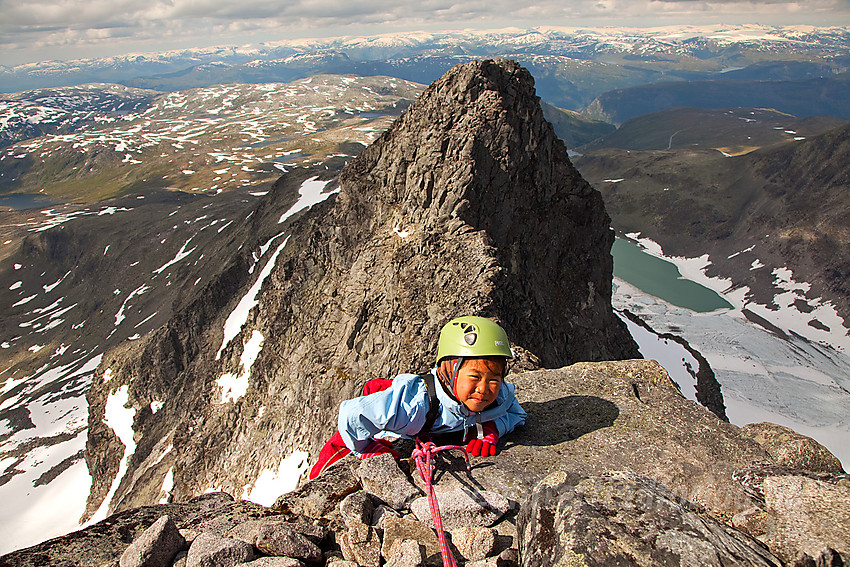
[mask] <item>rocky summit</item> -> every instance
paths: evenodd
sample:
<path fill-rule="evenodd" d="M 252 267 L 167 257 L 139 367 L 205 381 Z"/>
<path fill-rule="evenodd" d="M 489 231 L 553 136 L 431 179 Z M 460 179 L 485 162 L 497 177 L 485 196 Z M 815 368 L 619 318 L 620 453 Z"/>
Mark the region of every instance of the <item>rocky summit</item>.
<path fill-rule="evenodd" d="M 506 328 L 517 353 L 510 378 L 528 415 L 527 424 L 502 440 L 498 456 L 474 459 L 470 471 L 457 453 L 439 454 L 434 481 L 452 554 L 469 567 L 524 565 L 834 565 L 850 553 L 845 527 L 850 524 L 850 480 L 827 450 L 795 432 L 769 425 L 740 429 L 684 396 L 658 363 L 640 360 L 635 343 L 611 308 L 612 234 L 601 196 L 576 172 L 541 110 L 530 74 L 514 62 L 499 60 L 458 65 L 429 87 L 412 107 L 337 176 L 293 171 L 279 180 L 239 228 L 244 245 L 202 289 L 181 299 L 169 321 L 156 331 L 105 355 L 89 393 L 89 433 L 86 457 L 93 479 L 86 517 L 109 516 L 82 530 L 0 558 L 0 565 L 326 565 L 423 565 L 440 563 L 440 550 L 421 479 L 408 459 L 346 457 L 316 478 L 264 505 L 246 501 L 256 487 L 282 474 L 286 460 L 306 450 L 310 464 L 335 428 L 338 402 L 357 394 L 367 379 L 429 369 L 440 327 L 461 312 L 495 318 Z M 396 446 L 403 456 L 410 455 L 409 441 Z M 132 420 L 132 432 L 118 426 L 121 419 Z"/>
<path fill-rule="evenodd" d="M 430 369 L 439 329 L 449 318 L 465 312 L 498 318 L 518 348 L 520 368 L 557 367 L 577 361 L 639 357 L 636 345 L 610 307 L 612 260 L 609 252 L 613 237 L 601 197 L 572 167 L 564 146 L 543 116 L 530 74 L 515 63 L 487 61 L 457 67 L 427 89 L 417 102 L 340 173 L 338 180 L 312 180 L 339 194 L 277 226 L 306 180 L 290 174 L 277 183 L 249 220 L 255 233 L 279 231 L 257 245 L 273 250 L 276 262 L 248 273 L 255 250 L 244 250 L 221 275 L 177 310 L 167 325 L 134 344 L 106 355 L 88 396 L 90 410 L 87 461 L 95 477 L 88 510 L 93 514 L 107 497 L 122 464 L 127 468 L 108 503 L 110 512 L 157 502 L 166 476 L 174 477 L 171 496 L 179 501 L 215 489 L 239 495 L 248 492 L 264 471 L 277 471 L 283 459 L 301 449 L 313 456 L 333 431 L 338 403 L 356 393 L 367 379 Z M 123 388 L 134 411 L 134 449 L 132 454 L 103 419 L 109 398 Z M 244 309 L 246 296 L 254 301 L 234 330 L 234 314 Z M 243 379 L 242 391 L 226 389 L 227 379 Z"/>
<path fill-rule="evenodd" d="M 470 472 L 459 453 L 439 453 L 435 460 L 434 486 L 450 550 L 459 563 L 470 567 L 523 566 L 685 565 L 838 566 L 850 552 L 846 527 L 850 521 L 850 480 L 826 450 L 806 437 L 766 423 L 746 429 L 722 421 L 705 408 L 684 398 L 661 366 L 654 361 L 632 360 L 589 363 L 512 374 L 520 400 L 528 412 L 527 425 L 507 437 L 495 457 L 473 458 Z M 440 547 L 425 495 L 426 486 L 409 461 L 386 454 L 360 461 L 350 455 L 268 507 L 216 493 L 170 503 L 127 509 L 80 531 L 1 557 L 0 566 L 71 565 L 90 566 L 183 565 L 332 565 L 336 567 L 441 565 Z M 403 457 L 409 454 L 409 444 L 396 443 Z M 789 450 L 782 455 L 774 451 L 779 443 Z"/>

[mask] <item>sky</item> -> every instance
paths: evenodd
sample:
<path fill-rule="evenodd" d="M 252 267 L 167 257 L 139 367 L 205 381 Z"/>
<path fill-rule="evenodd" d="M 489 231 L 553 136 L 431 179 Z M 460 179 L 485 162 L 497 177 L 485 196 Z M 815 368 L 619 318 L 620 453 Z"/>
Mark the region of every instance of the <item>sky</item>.
<path fill-rule="evenodd" d="M 449 0 L 143 0 L 0 0 L 0 66 L 51 60 L 62 60 L 222 45 L 246 45 L 294 39 L 368 35 L 404 31 L 444 31 L 468 29 L 532 28 L 540 26 L 651 27 L 678 24 L 741 24 L 850 26 L 850 0 L 522 0 L 470 0 L 462 3 Z"/>

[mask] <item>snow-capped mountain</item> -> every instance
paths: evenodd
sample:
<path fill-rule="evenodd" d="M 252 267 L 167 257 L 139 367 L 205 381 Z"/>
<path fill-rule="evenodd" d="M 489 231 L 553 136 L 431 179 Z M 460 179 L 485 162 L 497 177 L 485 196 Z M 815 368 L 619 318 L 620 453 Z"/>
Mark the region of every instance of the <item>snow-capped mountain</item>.
<path fill-rule="evenodd" d="M 156 81 L 139 81 L 156 76 L 161 83 L 179 89 L 200 86 L 196 74 L 206 75 L 206 85 L 235 80 L 234 74 L 264 65 L 274 65 L 282 75 L 273 80 L 289 80 L 321 72 L 349 72 L 373 61 L 381 69 L 396 67 L 405 71 L 402 77 L 424 83 L 434 80 L 454 63 L 482 57 L 510 57 L 530 66 L 535 60 L 541 65 L 567 64 L 562 59 L 618 65 L 625 56 L 632 65 L 663 60 L 667 68 L 678 67 L 684 72 L 704 75 L 740 68 L 772 57 L 778 53 L 811 61 L 823 61 L 826 74 L 846 68 L 850 30 L 846 27 L 816 28 L 809 26 L 715 26 L 635 29 L 609 28 L 550 28 L 428 33 L 422 32 L 275 42 L 249 47 L 225 47 L 161 52 L 69 61 L 50 61 L 0 68 L 0 83 L 7 92 L 50 86 L 78 84 L 88 82 L 114 82 L 137 86 L 150 86 Z M 445 62 L 426 71 L 427 75 L 416 75 L 415 65 L 433 67 L 436 61 Z"/>

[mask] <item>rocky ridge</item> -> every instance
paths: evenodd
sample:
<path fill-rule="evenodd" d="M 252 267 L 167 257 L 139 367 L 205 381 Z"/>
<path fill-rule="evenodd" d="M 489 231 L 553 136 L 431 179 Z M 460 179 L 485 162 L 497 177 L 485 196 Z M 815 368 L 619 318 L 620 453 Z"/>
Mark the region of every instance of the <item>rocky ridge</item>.
<path fill-rule="evenodd" d="M 506 437 L 495 457 L 473 459 L 470 473 L 460 455 L 441 452 L 435 462 L 435 486 L 452 550 L 459 563 L 471 566 L 608 565 L 841 565 L 850 552 L 850 541 L 843 527 L 850 521 L 850 478 L 831 460 L 828 451 L 804 436 L 767 424 L 742 428 L 723 422 L 705 408 L 684 398 L 657 362 L 634 360 L 617 362 L 579 363 L 561 369 L 524 372 L 512 375 L 520 400 L 530 415 L 526 426 Z M 419 478 L 408 460 L 382 456 L 360 461 L 349 456 L 267 508 L 217 492 L 177 503 L 148 506 L 122 511 L 86 529 L 1 557 L 0 566 L 74 563 L 83 566 L 154 564 L 130 562 L 132 557 L 171 554 L 161 565 L 333 565 L 440 565 L 439 548 Z M 796 449 L 783 456 L 770 454 L 778 444 Z M 409 453 L 409 441 L 395 444 L 403 456 Z"/>

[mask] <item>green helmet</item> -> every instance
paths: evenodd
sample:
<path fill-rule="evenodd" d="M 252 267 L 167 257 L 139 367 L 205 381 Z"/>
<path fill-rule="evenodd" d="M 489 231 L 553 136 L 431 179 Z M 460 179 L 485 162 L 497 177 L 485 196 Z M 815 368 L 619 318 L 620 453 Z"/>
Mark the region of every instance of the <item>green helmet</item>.
<path fill-rule="evenodd" d="M 474 316 L 463 316 L 449 321 L 441 330 L 438 342 L 437 365 L 445 357 L 472 357 L 499 356 L 511 359 L 513 355 L 506 332 L 496 323 L 486 318 Z"/>

